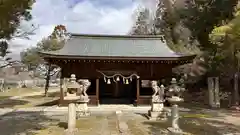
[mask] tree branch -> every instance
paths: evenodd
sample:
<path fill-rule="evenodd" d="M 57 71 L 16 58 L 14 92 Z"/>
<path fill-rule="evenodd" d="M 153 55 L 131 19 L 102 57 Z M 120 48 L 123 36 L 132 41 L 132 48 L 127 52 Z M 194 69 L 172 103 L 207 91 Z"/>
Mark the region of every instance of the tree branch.
<path fill-rule="evenodd" d="M 13 36 L 12 38 L 23 38 L 21 37 L 25 38 L 29 38 L 27 36 L 32 34 L 33 32 L 39 28 L 39 24 L 36 28 L 33 24 L 32 27 L 33 25 L 33 29 L 30 31 L 26 31 L 24 32 Z"/>
<path fill-rule="evenodd" d="M 0 66 L 0 68 L 4 68 L 8 66 L 13 66 L 11 65 L 15 63 L 19 61 L 11 61 L 6 64 Z"/>

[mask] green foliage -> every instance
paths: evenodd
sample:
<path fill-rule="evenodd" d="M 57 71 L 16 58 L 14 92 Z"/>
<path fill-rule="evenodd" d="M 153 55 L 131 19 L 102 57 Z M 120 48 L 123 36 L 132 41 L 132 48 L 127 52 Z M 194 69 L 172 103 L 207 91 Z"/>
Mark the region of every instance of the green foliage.
<path fill-rule="evenodd" d="M 202 53 L 205 61 L 205 65 L 208 69 L 208 73 L 214 75 L 218 75 L 222 72 L 223 68 L 226 64 L 231 62 L 233 66 L 233 60 L 231 59 L 226 60 L 227 56 L 225 51 L 226 47 L 223 46 L 223 42 L 225 42 L 225 34 L 221 33 L 230 27 L 225 26 L 218 29 L 214 29 L 227 23 L 234 18 L 235 9 L 237 4 L 238 4 L 238 0 L 228 0 L 230 1 L 222 0 L 195 0 L 188 3 L 185 9 L 179 9 L 178 11 L 180 19 L 183 23 L 191 32 L 191 39 L 195 39 L 199 42 Z M 230 52 L 233 53 L 232 49 Z M 215 34 L 219 34 L 218 36 Z"/>
<path fill-rule="evenodd" d="M 216 44 L 218 49 L 220 50 L 221 54 L 221 55 L 218 54 L 217 56 L 222 58 L 222 62 L 224 66 L 223 66 L 221 71 L 223 72 L 225 69 L 225 72 L 233 74 L 237 71 L 240 66 L 238 63 L 239 63 L 240 59 L 240 37 L 240 22 L 239 9 L 236 11 L 235 18 L 230 21 L 226 24 L 218 27 L 215 27 L 209 36 L 212 43 Z M 227 66 L 228 70 L 227 71 L 226 69 L 226 65 L 229 65 Z M 229 70 L 230 68 L 233 70 Z"/>
<path fill-rule="evenodd" d="M 170 48 L 177 52 L 190 53 L 195 53 L 201 55 L 198 57 L 202 59 L 209 72 L 215 74 L 219 74 L 225 65 L 234 65 L 234 60 L 231 56 L 235 52 L 233 48 L 237 49 L 239 45 L 240 27 L 234 24 L 234 31 L 229 31 L 228 29 L 228 34 L 222 33 L 217 31 L 226 31 L 233 23 L 232 19 L 240 13 L 239 11 L 234 17 L 235 10 L 239 0 L 193 0 L 175 1 L 179 4 L 173 4 L 171 0 L 162 0 L 158 2 L 158 7 L 156 12 L 156 16 L 153 27 L 155 33 L 150 34 L 164 34 Z M 222 25 L 228 24 L 229 21 L 231 21 L 231 25 L 224 26 Z M 240 19 L 234 19 L 235 23 L 240 21 Z M 136 34 L 144 34 L 139 30 L 135 31 L 140 31 Z M 221 28 L 217 29 L 219 26 L 223 26 Z"/>
<path fill-rule="evenodd" d="M 138 13 L 138 15 L 136 19 L 135 23 L 130 32 L 130 35 L 149 35 L 151 33 L 151 29 L 152 27 L 150 23 L 151 19 L 150 17 L 150 13 L 149 9 L 143 8 L 145 9 L 140 10 Z"/>
<path fill-rule="evenodd" d="M 47 38 L 43 39 L 41 42 L 40 41 L 37 45 L 38 50 L 45 51 L 53 51 L 58 50 L 62 48 L 64 44 L 64 41 L 60 41 L 54 38 Z"/>
<path fill-rule="evenodd" d="M 57 25 L 54 30 L 52 34 L 47 38 L 43 39 L 42 41 L 38 43 L 36 47 L 30 48 L 23 52 L 22 51 L 21 58 L 22 62 L 27 65 L 28 65 L 30 71 L 34 69 L 38 66 L 42 64 L 44 64 L 44 60 L 39 56 L 38 52 L 41 51 L 53 51 L 61 49 L 63 47 L 66 40 L 66 29 L 65 27 L 61 25 Z"/>
<path fill-rule="evenodd" d="M 238 0 L 195 0 L 191 3 L 187 5 L 189 6 L 186 9 L 179 11 L 181 17 L 185 25 L 190 29 L 192 33 L 192 37 L 197 39 L 204 50 L 207 49 L 214 47 L 214 46 L 209 40 L 209 34 L 211 33 L 215 26 L 219 26 L 227 22 L 233 18 L 234 16 L 234 12 L 235 8 L 238 3 Z"/>
<path fill-rule="evenodd" d="M 19 31 L 17 30 L 22 20 L 27 20 L 27 21 L 31 19 L 30 8 L 31 10 L 31 5 L 33 4 L 34 0 L 0 0 L 0 18 L 1 16 L 0 23 L 0 55 L 1 57 L 5 57 L 9 52 L 7 51 L 8 47 L 8 40 L 12 39 L 16 33 L 17 35 Z"/>
<path fill-rule="evenodd" d="M 30 48 L 28 48 L 28 49 L 22 52 L 21 53 L 21 61 L 28 66 L 28 69 L 31 70 L 35 68 L 41 63 L 43 62 L 41 58 L 39 57 L 38 53 L 39 49 L 34 47 Z"/>
<path fill-rule="evenodd" d="M 31 10 L 31 5 L 33 4 L 33 0 L 0 0 L 0 17 L 1 15 L 0 24 L 0 39 L 11 39 L 11 37 L 15 32 L 17 28 L 20 24 L 20 22 L 22 19 L 29 20 L 31 19 L 30 8 Z"/>

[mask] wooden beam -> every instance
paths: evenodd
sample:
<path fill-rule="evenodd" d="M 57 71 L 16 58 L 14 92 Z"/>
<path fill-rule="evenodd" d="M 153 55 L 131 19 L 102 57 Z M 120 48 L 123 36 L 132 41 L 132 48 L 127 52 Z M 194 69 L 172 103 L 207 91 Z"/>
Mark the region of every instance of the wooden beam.
<path fill-rule="evenodd" d="M 99 79 L 100 78 L 96 79 L 96 93 L 97 101 L 97 105 L 99 105 Z"/>

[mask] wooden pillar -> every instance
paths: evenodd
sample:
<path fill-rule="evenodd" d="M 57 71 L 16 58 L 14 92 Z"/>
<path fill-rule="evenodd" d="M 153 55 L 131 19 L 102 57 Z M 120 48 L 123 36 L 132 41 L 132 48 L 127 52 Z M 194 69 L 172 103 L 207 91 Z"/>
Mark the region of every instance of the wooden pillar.
<path fill-rule="evenodd" d="M 137 93 L 136 97 L 137 97 L 136 103 L 137 107 L 139 105 L 139 101 L 140 91 L 140 79 L 137 79 L 137 84 L 136 82 L 137 86 Z"/>
<path fill-rule="evenodd" d="M 60 96 L 59 105 L 63 104 L 64 100 L 64 95 L 63 88 L 63 84 L 64 78 L 63 77 L 62 70 L 59 72 L 61 72 L 60 75 Z"/>
<path fill-rule="evenodd" d="M 114 93 L 114 97 L 117 97 L 119 93 L 119 85 L 117 81 L 115 84 Z"/>
<path fill-rule="evenodd" d="M 96 93 L 97 101 L 97 105 L 99 105 L 99 79 L 96 79 Z"/>

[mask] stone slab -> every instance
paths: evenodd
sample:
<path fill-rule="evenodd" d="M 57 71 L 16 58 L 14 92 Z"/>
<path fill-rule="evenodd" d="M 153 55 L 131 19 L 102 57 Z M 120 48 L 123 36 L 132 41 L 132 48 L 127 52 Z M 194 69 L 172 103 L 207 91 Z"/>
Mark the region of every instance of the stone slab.
<path fill-rule="evenodd" d="M 67 129 L 64 131 L 64 135 L 77 135 L 78 133 L 78 129 L 76 128 L 72 130 Z"/>
<path fill-rule="evenodd" d="M 177 129 L 170 127 L 168 128 L 167 128 L 169 132 L 169 135 L 182 135 L 187 134 L 180 129 Z"/>
<path fill-rule="evenodd" d="M 160 112 L 154 112 L 150 110 L 149 109 L 148 114 L 147 116 L 149 120 L 159 120 L 166 121 L 167 120 L 166 113 L 162 111 Z"/>
<path fill-rule="evenodd" d="M 153 112 L 158 111 L 162 111 L 164 107 L 163 103 L 152 103 L 151 107 L 151 111 L 155 111 Z"/>

